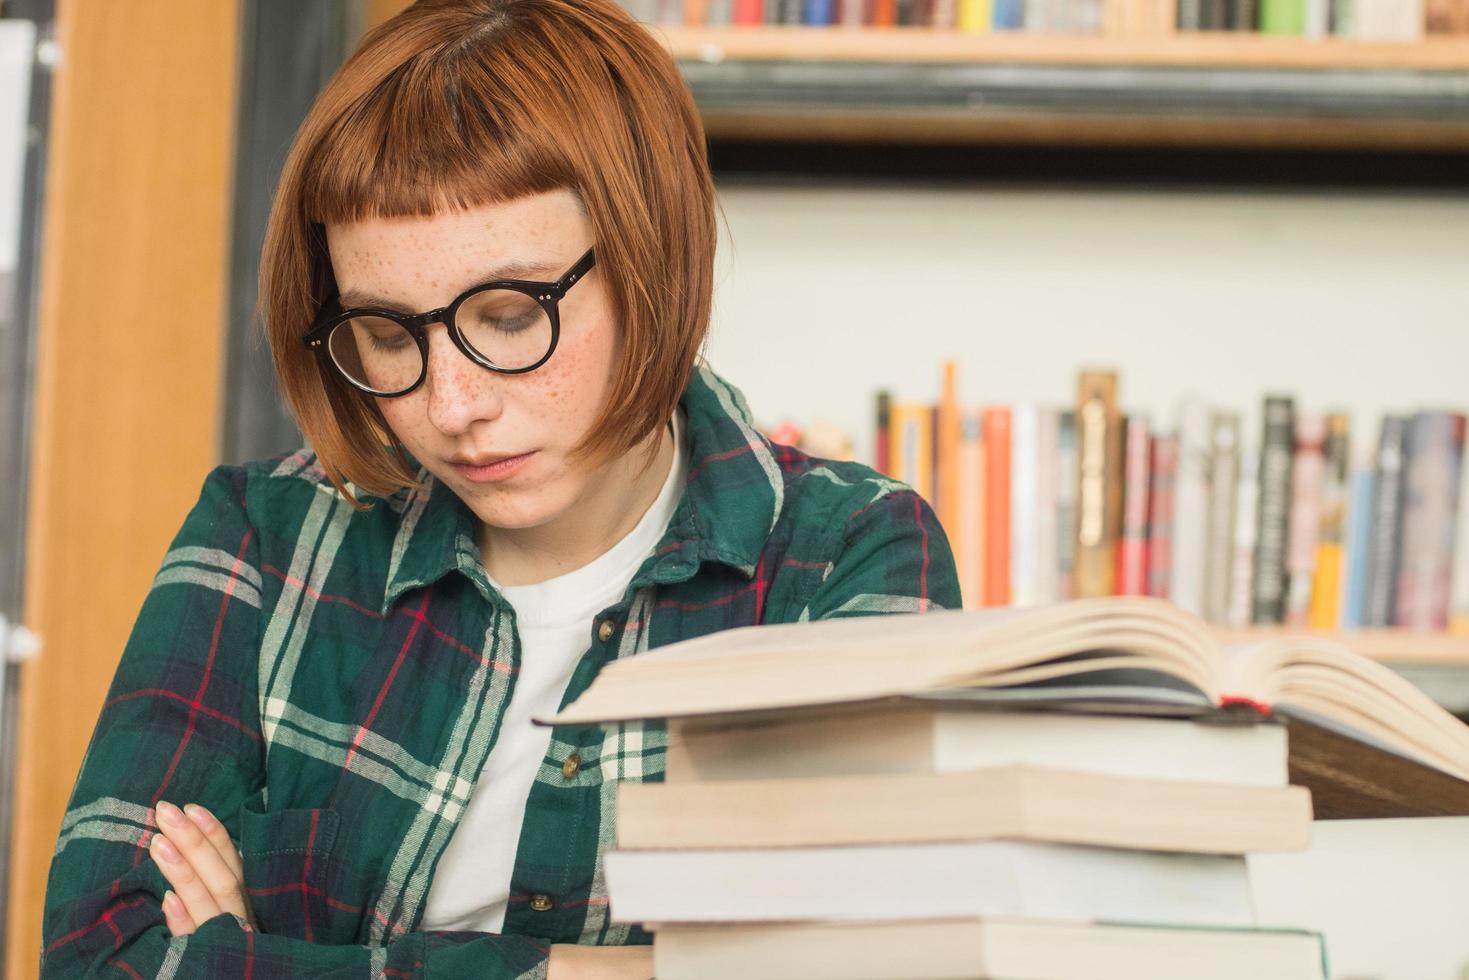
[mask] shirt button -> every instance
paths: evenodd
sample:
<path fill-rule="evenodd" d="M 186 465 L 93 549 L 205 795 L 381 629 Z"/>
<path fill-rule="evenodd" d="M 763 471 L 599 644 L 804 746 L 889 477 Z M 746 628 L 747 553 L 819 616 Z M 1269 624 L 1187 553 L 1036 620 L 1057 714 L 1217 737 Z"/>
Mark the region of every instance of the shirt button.
<path fill-rule="evenodd" d="M 553 903 L 550 897 L 544 894 L 536 894 L 531 896 L 529 903 L 531 910 L 538 912 L 544 912 L 553 909 Z"/>
<path fill-rule="evenodd" d="M 609 641 L 612 637 L 615 631 L 615 627 L 612 622 L 605 620 L 598 626 L 597 635 L 600 641 L 605 642 Z"/>
<path fill-rule="evenodd" d="M 563 761 L 562 771 L 563 777 L 568 780 L 573 779 L 579 771 L 581 763 L 581 757 L 576 753 L 572 753 Z"/>

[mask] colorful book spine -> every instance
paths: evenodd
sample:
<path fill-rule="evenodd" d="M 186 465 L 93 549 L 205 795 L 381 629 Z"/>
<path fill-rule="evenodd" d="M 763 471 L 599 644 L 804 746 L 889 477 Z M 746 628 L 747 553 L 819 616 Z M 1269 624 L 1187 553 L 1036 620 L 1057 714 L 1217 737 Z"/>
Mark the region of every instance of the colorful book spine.
<path fill-rule="evenodd" d="M 1309 625 L 1316 630 L 1332 630 L 1340 626 L 1343 566 L 1345 545 L 1345 514 L 1350 475 L 1350 441 L 1349 418 L 1345 413 L 1335 412 L 1327 415 L 1324 458 L 1324 470 L 1320 502 L 1319 528 L 1310 598 Z"/>
<path fill-rule="evenodd" d="M 1302 628 L 1308 624 L 1317 545 L 1320 528 L 1320 511 L 1323 480 L 1326 425 L 1324 417 L 1319 412 L 1303 412 L 1298 416 L 1297 423 L 1289 543 L 1287 554 L 1287 583 L 1286 624 Z"/>
<path fill-rule="evenodd" d="M 1306 0 L 1260 0 L 1260 29 L 1263 34 L 1290 36 L 1299 36 L 1304 33 L 1306 24 Z"/>
<path fill-rule="evenodd" d="M 1397 604 L 1394 625 L 1415 629 L 1443 630 L 1448 627 L 1455 537 L 1465 436 L 1466 416 L 1453 412 L 1434 411 L 1415 414 L 1409 431 L 1404 486 L 1404 504 L 1401 540 L 1402 552 L 1397 583 Z"/>
<path fill-rule="evenodd" d="M 1208 498 L 1208 465 L 1210 449 L 1209 408 L 1197 399 L 1186 399 L 1179 413 L 1179 452 L 1174 494 L 1172 577 L 1169 599 L 1181 608 L 1198 615 L 1203 614 Z"/>
<path fill-rule="evenodd" d="M 1242 451 L 1236 500 L 1237 506 L 1233 544 L 1233 566 L 1230 585 L 1230 598 L 1225 620 L 1229 626 L 1239 628 L 1251 626 L 1252 620 L 1252 594 L 1259 481 L 1260 454 L 1256 451 Z"/>
<path fill-rule="evenodd" d="M 1025 28 L 1024 5 L 1024 0 L 992 0 L 992 23 L 993 29 L 998 31 L 1019 30 Z"/>
<path fill-rule="evenodd" d="M 1236 412 L 1214 412 L 1210 420 L 1210 449 L 1206 535 L 1204 554 L 1203 614 L 1209 622 L 1222 624 L 1226 621 L 1230 604 L 1232 579 L 1235 561 L 1234 535 L 1240 463 L 1240 419 Z"/>
<path fill-rule="evenodd" d="M 1076 439 L 1076 416 L 1074 410 L 1064 410 L 1058 416 L 1057 452 L 1056 565 L 1056 593 L 1059 600 L 1072 598 L 1072 581 L 1075 558 L 1076 530 L 1076 501 L 1078 474 L 1078 461 Z"/>
<path fill-rule="evenodd" d="M 958 0 L 958 28 L 962 33 L 977 34 L 988 33 L 993 27 L 993 13 L 991 0 Z"/>
<path fill-rule="evenodd" d="M 1172 538 L 1176 476 L 1178 457 L 1178 441 L 1175 435 L 1158 435 L 1152 441 L 1152 470 L 1149 497 L 1149 561 L 1148 594 L 1154 597 L 1168 599 L 1171 582 Z"/>
<path fill-rule="evenodd" d="M 1365 615 L 1373 507 L 1374 479 L 1372 447 L 1363 446 L 1356 452 L 1351 471 L 1351 487 L 1347 502 L 1345 556 L 1346 571 L 1343 577 L 1343 597 L 1341 603 L 1341 628 L 1350 630 L 1366 626 Z"/>
<path fill-rule="evenodd" d="M 1077 535 L 1072 593 L 1076 598 L 1115 595 L 1116 546 L 1121 524 L 1121 448 L 1116 373 L 1111 371 L 1083 371 L 1079 379 L 1076 415 L 1078 455 Z"/>
<path fill-rule="evenodd" d="M 897 479 L 913 489 L 926 500 L 931 501 L 933 493 L 933 456 L 932 439 L 934 410 L 930 405 L 900 403 L 891 405 L 892 453 Z"/>
<path fill-rule="evenodd" d="M 1035 605 L 1039 599 L 1038 577 L 1040 552 L 1038 533 L 1038 427 L 1039 409 L 1037 404 L 1026 402 L 1012 406 L 1011 444 L 1011 517 L 1010 558 L 1011 604 L 1018 606 Z"/>
<path fill-rule="evenodd" d="M 1177 11 L 1177 28 L 1181 31 L 1197 31 L 1202 29 L 1203 21 L 1203 0 L 1179 0 Z"/>
<path fill-rule="evenodd" d="M 733 0 L 733 22 L 735 26 L 755 26 L 761 24 L 764 19 L 764 5 L 762 0 Z"/>
<path fill-rule="evenodd" d="M 1251 619 L 1253 624 L 1280 624 L 1285 620 L 1287 588 L 1286 563 L 1292 495 L 1295 419 L 1294 400 L 1288 396 L 1270 396 L 1265 400 L 1260 464 Z"/>
<path fill-rule="evenodd" d="M 1374 467 L 1374 489 L 1366 574 L 1365 627 L 1383 627 L 1392 625 L 1395 618 L 1403 504 L 1403 480 L 1408 418 L 1391 415 L 1383 418 Z"/>
<path fill-rule="evenodd" d="M 1010 604 L 1010 479 L 1011 413 L 1009 407 L 997 406 L 986 408 L 983 413 L 983 438 L 985 449 L 985 533 L 986 537 L 984 599 L 984 606 L 1004 606 Z"/>
<path fill-rule="evenodd" d="M 1305 37 L 1317 39 L 1327 36 L 1330 28 L 1330 0 L 1305 0 L 1305 8 L 1303 12 L 1303 33 Z"/>
<path fill-rule="evenodd" d="M 1116 592 L 1121 595 L 1148 595 L 1148 529 L 1150 472 L 1152 441 L 1150 421 L 1144 414 L 1133 414 L 1123 419 L 1124 462 L 1123 519 L 1117 551 Z"/>

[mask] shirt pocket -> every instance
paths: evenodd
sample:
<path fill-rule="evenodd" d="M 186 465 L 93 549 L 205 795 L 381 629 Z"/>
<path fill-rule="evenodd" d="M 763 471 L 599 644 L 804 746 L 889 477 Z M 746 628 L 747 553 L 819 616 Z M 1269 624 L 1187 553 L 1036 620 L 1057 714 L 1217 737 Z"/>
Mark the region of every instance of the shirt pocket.
<path fill-rule="evenodd" d="M 343 902 L 333 899 L 332 888 L 341 871 L 335 850 L 341 818 L 338 810 L 326 808 L 301 808 L 266 811 L 260 793 L 243 804 L 240 819 L 240 845 L 245 886 L 251 909 L 262 932 L 320 943 L 354 943 L 356 916 L 344 915 Z"/>

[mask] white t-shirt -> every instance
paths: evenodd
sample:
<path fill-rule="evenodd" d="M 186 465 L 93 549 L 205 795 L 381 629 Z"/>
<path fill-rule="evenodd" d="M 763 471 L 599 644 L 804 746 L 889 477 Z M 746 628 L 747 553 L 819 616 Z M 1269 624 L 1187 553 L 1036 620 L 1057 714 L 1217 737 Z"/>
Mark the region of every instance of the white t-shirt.
<path fill-rule="evenodd" d="M 577 664 L 590 645 L 594 617 L 622 599 L 634 574 L 664 535 L 681 497 L 687 471 L 684 425 L 680 411 L 674 412 L 674 461 L 659 495 L 631 532 L 605 553 L 579 569 L 531 586 L 498 587 L 515 610 L 521 645 L 521 664 L 498 736 L 456 830 L 438 864 L 428 894 L 421 929 L 498 932 L 503 928 L 513 868 L 529 793 L 549 747 L 551 728 L 533 725 L 531 718 L 555 714 Z"/>

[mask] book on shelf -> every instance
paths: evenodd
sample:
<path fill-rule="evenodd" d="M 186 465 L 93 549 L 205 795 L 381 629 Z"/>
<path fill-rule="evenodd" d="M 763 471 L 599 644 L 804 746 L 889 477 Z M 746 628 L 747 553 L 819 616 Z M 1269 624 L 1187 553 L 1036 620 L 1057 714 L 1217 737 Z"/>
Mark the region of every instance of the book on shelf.
<path fill-rule="evenodd" d="M 1170 424 L 1142 411 L 1124 411 L 1115 370 L 1080 370 L 1074 404 L 1059 406 L 1038 401 L 970 406 L 959 397 L 956 365 L 946 362 L 940 403 L 878 401 L 878 469 L 913 487 L 934 505 L 955 554 L 966 608 L 1044 604 L 1074 597 L 1143 594 L 1165 599 L 1218 625 L 1289 626 L 1323 632 L 1368 626 L 1469 632 L 1469 520 L 1462 517 L 1465 413 L 1441 408 L 1389 414 L 1382 419 L 1370 467 L 1346 411 L 1317 411 L 1282 393 L 1265 395 L 1258 437 L 1247 444 L 1240 412 L 1186 397 Z"/>
<path fill-rule="evenodd" d="M 1325 980 L 1327 956 L 1319 935 L 1307 931 L 1194 928 L 1023 920 L 948 918 L 921 922 L 831 922 L 659 925 L 654 936 L 655 974 L 662 980 L 863 980 L 952 980 L 956 978 L 1045 977 L 1057 980 L 1163 980 L 1237 980 L 1242 977 L 1267 977 L 1273 980 Z"/>
<path fill-rule="evenodd" d="M 695 717 L 907 699 L 957 701 L 990 706 L 1050 706 L 1084 711 L 1208 716 L 1279 717 L 1300 719 L 1464 780 L 1469 778 L 1469 728 L 1393 671 L 1322 635 L 1284 636 L 1225 649 L 1203 619 L 1151 596 L 1079 599 L 1040 607 L 937 611 L 918 616 L 884 616 L 740 628 L 694 639 L 606 665 L 585 693 L 546 724 L 581 724 Z"/>
<path fill-rule="evenodd" d="M 1469 34 L 1469 13 L 1462 0 L 1066 0 L 670 0 L 623 0 L 623 6 L 642 22 L 669 27 L 750 27 L 774 25 L 841 29 L 902 27 L 968 34 L 1023 31 L 1027 33 L 1118 38 L 1155 37 L 1194 32 L 1249 32 L 1271 37 L 1342 38 L 1368 41 L 1414 42 L 1430 36 Z"/>

